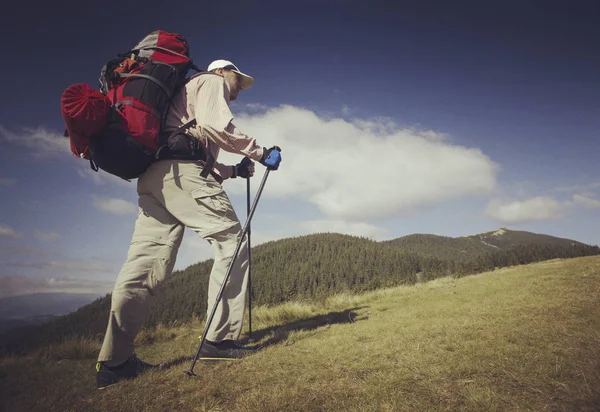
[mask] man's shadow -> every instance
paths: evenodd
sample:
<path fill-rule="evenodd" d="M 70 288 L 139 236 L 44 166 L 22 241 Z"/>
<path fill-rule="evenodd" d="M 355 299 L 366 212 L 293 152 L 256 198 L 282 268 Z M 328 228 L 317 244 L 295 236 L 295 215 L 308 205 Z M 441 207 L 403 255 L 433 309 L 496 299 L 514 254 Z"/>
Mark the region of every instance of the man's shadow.
<path fill-rule="evenodd" d="M 366 314 L 359 314 L 356 312 L 369 307 L 367 306 L 361 306 L 337 312 L 331 312 L 327 314 L 314 316 L 309 318 L 297 320 L 287 324 L 278 325 L 258 330 L 252 332 L 251 339 L 247 337 L 241 341 L 245 344 L 256 342 L 261 342 L 253 347 L 259 350 L 271 345 L 279 343 L 287 339 L 290 333 L 296 331 L 307 331 L 314 330 L 321 327 L 336 324 L 344 324 L 357 322 L 368 318 Z M 181 357 L 164 365 L 170 367 L 192 360 L 193 356 Z M 270 335 L 273 335 L 263 342 L 261 340 Z"/>
<path fill-rule="evenodd" d="M 274 326 L 256 331 L 252 331 L 251 337 L 244 339 L 243 343 L 251 343 L 260 341 L 270 335 L 274 335 L 255 346 L 258 350 L 268 346 L 279 343 L 287 339 L 291 332 L 300 331 L 310 331 L 324 326 L 336 324 L 345 324 L 367 319 L 366 314 L 359 315 L 357 311 L 368 307 L 362 306 L 322 315 L 317 315 L 310 318 L 297 320 L 287 324 Z"/>

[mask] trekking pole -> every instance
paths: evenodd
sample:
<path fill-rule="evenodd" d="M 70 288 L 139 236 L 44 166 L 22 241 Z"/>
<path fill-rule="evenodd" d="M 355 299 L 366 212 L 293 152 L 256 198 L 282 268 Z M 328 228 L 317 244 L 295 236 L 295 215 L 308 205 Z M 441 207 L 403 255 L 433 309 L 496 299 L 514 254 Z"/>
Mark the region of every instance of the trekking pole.
<path fill-rule="evenodd" d="M 244 226 L 238 243 L 231 262 L 228 268 L 227 272 L 217 296 L 216 301 L 208 318 L 201 339 L 189 370 L 184 373 L 190 376 L 197 376 L 193 371 L 195 365 L 200 355 L 201 349 L 206 339 L 206 336 L 213 319 L 227 283 L 229 279 L 234 263 L 240 251 L 243 240 L 249 229 L 250 223 L 269 174 L 270 169 L 267 169 L 260 185 L 255 199 Z"/>
<path fill-rule="evenodd" d="M 251 269 L 251 228 L 249 220 L 248 219 L 248 233 L 247 231 L 248 240 L 247 238 L 248 250 L 248 297 L 249 319 L 249 330 L 248 341 L 252 343 L 252 292 Z M 250 211 L 250 179 L 248 176 L 247 181 L 247 218 L 249 219 Z"/>

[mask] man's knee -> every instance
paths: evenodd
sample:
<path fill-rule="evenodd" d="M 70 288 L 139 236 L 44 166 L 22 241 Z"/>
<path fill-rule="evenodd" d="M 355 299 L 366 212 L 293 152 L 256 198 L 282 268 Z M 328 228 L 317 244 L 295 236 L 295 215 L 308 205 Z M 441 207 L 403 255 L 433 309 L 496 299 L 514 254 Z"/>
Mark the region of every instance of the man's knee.
<path fill-rule="evenodd" d="M 128 254 L 128 258 L 122 268 L 114 290 L 129 291 L 149 290 L 151 293 L 165 278 L 171 274 L 175 264 L 177 252 L 177 248 L 173 245 L 152 241 L 146 241 L 133 243 Z"/>
<path fill-rule="evenodd" d="M 230 229 L 231 233 L 235 235 L 238 240 L 242 233 L 242 227 L 240 223 L 238 221 L 236 225 L 235 225 Z"/>
<path fill-rule="evenodd" d="M 242 233 L 242 228 L 239 222 L 237 224 L 221 232 L 215 236 L 215 239 L 221 243 L 226 243 L 236 245 L 240 240 Z"/>
<path fill-rule="evenodd" d="M 134 335 L 138 332 L 142 322 L 144 321 L 149 312 L 152 296 L 148 290 L 143 288 L 138 288 L 134 289 L 118 289 L 113 292 L 111 304 L 111 316 L 114 316 L 116 322 L 122 330 Z"/>

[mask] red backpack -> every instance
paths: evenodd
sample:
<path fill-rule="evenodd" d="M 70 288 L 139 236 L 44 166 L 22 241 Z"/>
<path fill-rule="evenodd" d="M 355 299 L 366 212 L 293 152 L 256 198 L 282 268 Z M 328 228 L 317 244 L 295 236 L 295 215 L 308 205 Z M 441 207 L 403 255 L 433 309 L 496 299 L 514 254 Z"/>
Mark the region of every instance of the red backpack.
<path fill-rule="evenodd" d="M 83 82 L 66 88 L 61 98 L 61 108 L 66 127 L 65 135 L 69 137 L 73 156 L 89 159 L 92 170 L 100 169 L 127 180 L 139 177 L 156 158 L 161 142 L 160 132 L 173 95 L 185 82 L 189 69 L 200 71 L 191 60 L 187 42 L 182 35 L 159 30 L 149 34 L 132 49 L 107 63 L 101 71 L 99 92 Z"/>

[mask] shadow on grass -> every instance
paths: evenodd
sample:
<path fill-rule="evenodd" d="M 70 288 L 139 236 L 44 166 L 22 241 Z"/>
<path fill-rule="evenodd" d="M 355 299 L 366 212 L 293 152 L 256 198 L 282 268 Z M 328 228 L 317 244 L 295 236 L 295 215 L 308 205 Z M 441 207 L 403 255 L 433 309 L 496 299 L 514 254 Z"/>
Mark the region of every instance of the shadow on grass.
<path fill-rule="evenodd" d="M 185 363 L 188 363 L 192 361 L 193 357 L 194 356 L 182 356 L 174 360 L 164 364 L 165 367 L 168 368 Z"/>
<path fill-rule="evenodd" d="M 368 319 L 366 315 L 360 315 L 356 312 L 368 306 L 361 306 L 337 312 L 331 312 L 327 314 L 314 316 L 309 318 L 297 320 L 287 324 L 280 325 L 258 330 L 252 332 L 252 339 L 249 343 L 249 338 L 242 340 L 244 344 L 260 341 L 266 337 L 271 336 L 266 341 L 262 342 L 255 346 L 258 350 L 278 343 L 287 339 L 290 333 L 296 331 L 310 331 L 327 325 L 353 323 L 357 321 Z M 165 364 L 168 368 L 184 363 L 192 361 L 193 356 L 182 356 L 174 360 Z"/>
<path fill-rule="evenodd" d="M 368 319 L 366 315 L 360 315 L 356 312 L 368 306 L 362 306 L 322 315 L 318 315 L 310 318 L 298 320 L 287 324 L 270 327 L 252 332 L 251 339 L 246 338 L 243 342 L 248 343 L 260 341 L 268 336 L 273 335 L 265 341 L 260 343 L 255 347 L 261 349 L 270 345 L 276 344 L 287 339 L 290 333 L 296 331 L 310 331 L 327 325 L 353 323 L 357 321 Z"/>

